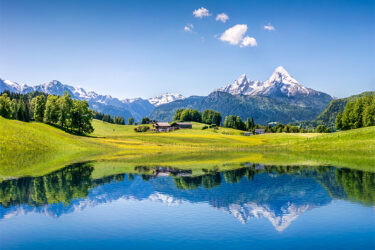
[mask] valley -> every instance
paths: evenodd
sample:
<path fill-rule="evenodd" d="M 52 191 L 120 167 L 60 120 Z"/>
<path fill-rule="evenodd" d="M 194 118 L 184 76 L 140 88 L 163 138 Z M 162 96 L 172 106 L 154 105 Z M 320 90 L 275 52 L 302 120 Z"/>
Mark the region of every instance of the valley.
<path fill-rule="evenodd" d="M 291 123 L 315 119 L 326 107 L 333 99 L 331 95 L 305 87 L 291 76 L 282 66 L 278 66 L 268 80 L 264 81 L 255 81 L 247 79 L 246 75 L 242 75 L 236 80 L 224 87 L 216 89 L 206 96 L 195 96 L 185 97 L 180 94 L 168 93 L 150 98 L 119 99 L 108 95 L 103 95 L 77 87 L 63 84 L 56 80 L 44 84 L 33 86 L 25 84 L 20 84 L 7 80 L 0 80 L 0 92 L 5 91 L 24 94 L 36 91 L 56 95 L 62 95 L 66 90 L 74 99 L 81 100 L 86 100 L 89 104 L 91 109 L 96 111 L 114 116 L 122 116 L 127 120 L 132 116 L 138 123 L 143 117 L 148 116 L 152 119 L 160 121 L 171 121 L 176 110 L 180 108 L 188 108 L 197 109 L 202 112 L 206 109 L 213 109 L 225 115 L 234 114 L 239 116 L 243 119 L 253 116 L 257 123 L 264 125 L 271 122 Z"/>
<path fill-rule="evenodd" d="M 217 130 L 211 129 L 201 130 L 204 124 L 198 123 L 193 123 L 193 129 L 183 129 L 168 133 L 156 133 L 151 131 L 143 133 L 134 132 L 135 126 L 127 125 L 115 125 L 93 119 L 94 134 L 87 136 L 75 136 L 43 123 L 33 122 L 28 123 L 0 118 L 0 136 L 2 140 L 0 146 L 1 151 L 0 160 L 0 177 L 4 179 L 26 176 L 38 176 L 52 172 L 72 163 L 91 161 L 101 162 L 106 166 L 103 171 L 115 172 L 127 167 L 139 165 L 150 166 L 171 166 L 183 169 L 213 169 L 223 167 L 229 164 L 240 164 L 245 162 L 282 165 L 332 165 L 370 171 L 374 171 L 375 155 L 375 127 L 370 127 L 328 134 L 302 133 L 292 133 L 268 134 L 252 136 L 243 136 L 243 131 L 221 127 Z"/>

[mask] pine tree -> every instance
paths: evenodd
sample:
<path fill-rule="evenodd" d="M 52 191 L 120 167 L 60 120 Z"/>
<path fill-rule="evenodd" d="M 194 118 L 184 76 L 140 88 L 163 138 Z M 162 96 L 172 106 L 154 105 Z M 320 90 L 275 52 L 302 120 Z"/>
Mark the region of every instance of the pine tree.
<path fill-rule="evenodd" d="M 336 129 L 342 129 L 342 116 L 343 116 L 342 112 L 339 112 L 336 117 Z"/>
<path fill-rule="evenodd" d="M 249 118 L 250 117 L 248 117 L 245 124 L 246 124 L 246 130 L 249 131 L 250 131 L 251 127 L 251 122 Z"/>

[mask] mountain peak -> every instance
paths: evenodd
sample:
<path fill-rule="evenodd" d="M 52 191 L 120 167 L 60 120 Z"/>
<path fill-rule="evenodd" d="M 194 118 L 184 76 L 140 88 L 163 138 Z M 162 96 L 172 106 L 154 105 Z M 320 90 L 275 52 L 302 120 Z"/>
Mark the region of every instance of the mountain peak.
<path fill-rule="evenodd" d="M 280 66 L 278 67 L 277 67 L 267 82 L 270 83 L 278 83 L 291 84 L 295 84 L 300 85 L 300 83 L 296 80 L 286 71 L 284 67 Z"/>
<path fill-rule="evenodd" d="M 246 74 L 242 74 L 237 80 L 238 83 L 244 83 L 242 82 L 247 81 L 247 79 Z"/>
<path fill-rule="evenodd" d="M 50 81 L 45 85 L 53 85 L 62 86 L 63 85 L 60 81 L 56 80 L 52 80 Z"/>
<path fill-rule="evenodd" d="M 285 69 L 283 66 L 278 66 L 275 70 L 274 72 L 281 73 L 281 74 L 285 74 L 289 75 L 289 74 Z"/>
<path fill-rule="evenodd" d="M 164 93 L 166 94 L 159 95 L 152 98 L 148 99 L 149 102 L 155 106 L 157 106 L 171 102 L 178 100 L 181 100 L 186 98 L 180 94 L 172 93 Z"/>
<path fill-rule="evenodd" d="M 248 80 L 245 74 L 241 75 L 238 79 L 224 87 L 217 89 L 218 91 L 225 92 L 235 95 L 241 94 L 244 95 L 262 96 L 275 97 L 287 97 L 304 96 L 315 95 L 321 93 L 312 89 L 306 88 L 290 75 L 288 71 L 282 66 L 278 66 L 267 81 L 256 81 Z"/>

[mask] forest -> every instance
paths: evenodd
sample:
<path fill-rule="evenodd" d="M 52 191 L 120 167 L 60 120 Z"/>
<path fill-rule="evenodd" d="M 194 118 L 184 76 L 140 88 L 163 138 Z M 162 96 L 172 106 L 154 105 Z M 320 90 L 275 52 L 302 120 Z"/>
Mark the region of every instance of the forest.
<path fill-rule="evenodd" d="M 16 93 L 4 92 L 0 97 L 0 115 L 5 118 L 18 120 L 27 122 L 33 120 L 39 122 L 43 122 L 60 128 L 69 132 L 82 135 L 92 133 L 94 129 L 91 123 L 93 118 L 93 111 L 89 107 L 88 101 L 72 99 L 69 93 L 65 92 L 62 96 L 48 95 L 43 93 L 37 92 L 30 93 L 25 95 Z"/>
<path fill-rule="evenodd" d="M 346 130 L 371 126 L 375 126 L 375 95 L 367 95 L 356 99 L 358 100 L 349 101 L 346 105 L 343 112 L 339 112 L 336 117 L 336 128 L 340 130 Z"/>

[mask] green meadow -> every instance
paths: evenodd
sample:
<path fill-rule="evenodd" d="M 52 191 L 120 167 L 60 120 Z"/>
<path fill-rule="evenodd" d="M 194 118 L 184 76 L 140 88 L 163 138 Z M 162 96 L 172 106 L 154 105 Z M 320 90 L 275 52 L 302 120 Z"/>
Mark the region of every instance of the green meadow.
<path fill-rule="evenodd" d="M 247 162 L 286 166 L 288 165 L 329 166 L 347 167 L 375 172 L 375 127 L 370 127 L 328 134 L 302 133 L 285 133 L 244 136 L 242 131 L 227 128 L 211 129 L 202 130 L 203 124 L 193 123 L 193 129 L 183 129 L 167 133 L 158 133 L 152 132 L 138 133 L 134 132 L 134 126 L 115 125 L 96 120 L 93 121 L 94 133 L 89 136 L 78 136 L 72 135 L 52 126 L 35 122 L 26 123 L 18 121 L 5 119 L 0 117 L 0 178 L 5 179 L 26 176 L 40 176 L 51 172 L 73 163 L 93 161 L 96 175 L 101 176 L 123 172 L 124 169 L 130 169 L 136 166 L 167 166 L 185 169 L 215 169 L 232 168 Z"/>

